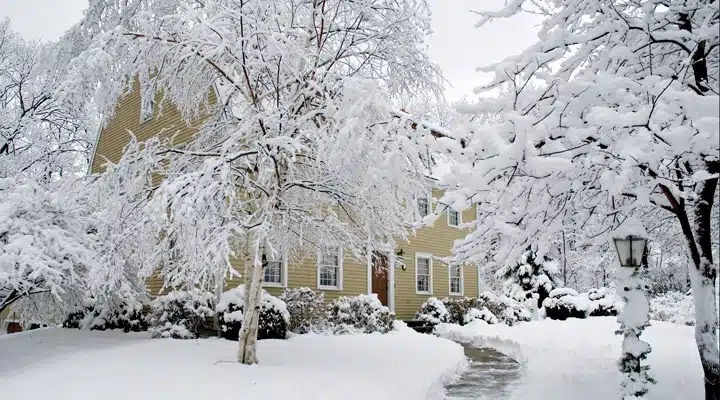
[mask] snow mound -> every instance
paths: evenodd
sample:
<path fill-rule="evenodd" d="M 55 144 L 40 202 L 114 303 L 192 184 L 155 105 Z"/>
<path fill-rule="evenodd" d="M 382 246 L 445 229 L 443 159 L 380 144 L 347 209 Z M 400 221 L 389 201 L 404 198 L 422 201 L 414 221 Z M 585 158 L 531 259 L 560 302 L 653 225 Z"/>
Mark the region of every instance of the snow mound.
<path fill-rule="evenodd" d="M 299 335 L 287 340 L 268 340 L 258 342 L 259 365 L 247 366 L 234 362 L 237 343 L 216 339 L 182 340 L 153 340 L 146 334 L 119 334 L 115 332 L 87 332 L 63 329 L 48 329 L 0 337 L 0 385 L 5 399 L 95 400 L 100 396 L 105 400 L 146 399 L 191 400 L 217 398 L 241 398 L 245 400 L 291 399 L 296 400 L 368 400 L 443 400 L 445 395 L 444 386 L 455 379 L 468 366 L 462 347 L 456 343 L 430 335 L 420 335 L 398 322 L 394 331 L 384 335 Z"/>

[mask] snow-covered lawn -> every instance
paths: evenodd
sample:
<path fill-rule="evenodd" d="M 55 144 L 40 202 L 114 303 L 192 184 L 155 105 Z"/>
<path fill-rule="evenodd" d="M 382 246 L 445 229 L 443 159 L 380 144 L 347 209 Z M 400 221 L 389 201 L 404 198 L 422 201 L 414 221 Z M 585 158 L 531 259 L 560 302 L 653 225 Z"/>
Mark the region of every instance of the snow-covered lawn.
<path fill-rule="evenodd" d="M 244 366 L 232 361 L 238 343 L 217 339 L 189 340 L 149 339 L 147 334 L 125 334 L 118 332 L 85 332 L 55 328 L 10 335 L 0 336 L 0 389 L 3 398 L 68 400 L 95 399 L 206 399 L 323 399 L 440 399 L 444 397 L 444 386 L 467 366 L 462 346 L 444 339 L 416 333 L 401 325 L 398 331 L 385 334 L 334 336 L 297 336 L 288 340 L 266 340 L 259 343 L 260 365 Z"/>
<path fill-rule="evenodd" d="M 472 344 L 478 347 L 491 347 L 516 359 L 522 364 L 523 374 L 510 399 L 565 400 L 603 400 L 620 398 L 620 375 L 617 371 L 617 361 L 620 355 L 621 338 L 613 334 L 618 325 L 615 317 L 594 317 L 586 319 L 569 319 L 565 321 L 546 320 L 523 323 L 513 327 L 502 325 L 489 325 L 482 321 L 477 321 L 465 326 L 444 324 L 437 328 L 441 336 Z M 651 321 L 652 325 L 642 334 L 642 339 L 652 344 L 652 352 L 648 361 L 651 367 L 650 373 L 658 382 L 649 389 L 648 400 L 703 399 L 703 375 L 694 338 L 694 328 L 660 321 Z"/>

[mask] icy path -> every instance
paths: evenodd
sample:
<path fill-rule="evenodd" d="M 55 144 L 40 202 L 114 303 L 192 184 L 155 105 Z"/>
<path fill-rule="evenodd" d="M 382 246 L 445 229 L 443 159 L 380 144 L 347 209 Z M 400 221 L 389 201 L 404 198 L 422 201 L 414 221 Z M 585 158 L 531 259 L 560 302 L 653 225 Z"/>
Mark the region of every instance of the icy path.
<path fill-rule="evenodd" d="M 618 325 L 615 317 L 593 317 L 586 319 L 569 319 L 565 321 L 546 320 L 523 323 L 510 327 L 503 325 L 489 325 L 479 320 L 465 326 L 445 324 L 436 327 L 436 331 L 440 336 L 479 347 L 489 347 L 509 356 L 520 363 L 521 376 L 516 385 L 507 387 L 505 393 L 489 398 L 516 400 L 604 400 L 620 398 L 620 374 L 616 363 L 621 352 L 621 338 L 613 333 Z M 650 373 L 657 381 L 650 389 L 646 400 L 698 400 L 703 398 L 703 376 L 692 327 L 651 320 L 651 326 L 643 333 L 642 338 L 650 343 L 652 351 L 649 357 Z"/>
<path fill-rule="evenodd" d="M 470 368 L 461 375 L 457 381 L 447 387 L 448 400 L 489 400 L 504 399 L 508 397 L 513 389 L 516 388 L 522 378 L 522 372 L 518 363 L 509 357 L 489 348 L 477 348 L 470 345 L 463 345 L 466 355 L 470 360 Z"/>

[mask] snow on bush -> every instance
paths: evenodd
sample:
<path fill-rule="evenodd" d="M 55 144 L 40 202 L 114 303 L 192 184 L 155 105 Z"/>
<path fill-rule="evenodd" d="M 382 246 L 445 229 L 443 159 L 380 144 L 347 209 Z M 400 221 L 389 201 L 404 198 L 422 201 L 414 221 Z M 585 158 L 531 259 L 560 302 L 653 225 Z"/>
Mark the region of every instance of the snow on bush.
<path fill-rule="evenodd" d="M 135 332 L 146 331 L 148 327 L 147 319 L 143 313 L 143 307 L 141 303 L 136 301 L 119 301 L 118 303 L 107 301 L 99 301 L 93 298 L 89 298 L 83 301 L 83 307 L 69 314 L 63 322 L 63 327 L 90 330 L 109 330 L 120 329 L 126 332 Z"/>
<path fill-rule="evenodd" d="M 561 288 L 551 291 L 548 298 L 543 302 L 543 306 L 545 314 L 548 318 L 558 320 L 564 320 L 568 318 L 586 318 L 589 307 L 589 300 L 586 294 L 580 295 L 575 290 L 568 288 Z"/>
<path fill-rule="evenodd" d="M 621 307 L 620 306 L 620 301 L 613 290 L 606 288 L 598 288 L 596 289 L 592 289 L 586 294 L 589 301 L 589 307 L 587 311 L 588 316 L 617 316 Z"/>
<path fill-rule="evenodd" d="M 340 334 L 349 333 L 386 333 L 392 330 L 395 319 L 395 315 L 374 296 L 362 294 L 357 296 L 343 296 L 331 302 L 328 307 L 328 313 L 329 321 L 332 326 L 333 331 Z"/>
<path fill-rule="evenodd" d="M 289 330 L 295 333 L 302 334 L 310 332 L 316 332 L 324 330 L 327 325 L 327 316 L 326 307 L 324 303 L 324 293 L 320 292 L 316 292 L 305 286 L 300 288 L 289 288 L 285 290 L 279 298 L 286 304 L 290 317 L 290 321 Z"/>
<path fill-rule="evenodd" d="M 496 324 L 499 322 L 496 316 L 489 311 L 485 306 L 480 309 L 476 308 L 472 308 L 464 315 L 463 320 L 463 325 L 468 324 L 474 321 L 479 320 L 485 321 L 489 324 Z"/>
<path fill-rule="evenodd" d="M 290 321 L 290 315 L 284 302 L 278 298 L 271 295 L 263 289 L 261 297 L 258 335 L 258 339 L 285 339 Z M 229 340 L 238 340 L 240 330 L 242 326 L 244 301 L 244 284 L 225 292 L 221 295 L 216 310 L 218 320 L 223 337 Z"/>
<path fill-rule="evenodd" d="M 447 323 L 451 321 L 450 313 L 448 311 L 444 303 L 435 297 L 429 297 L 422 305 L 419 311 L 415 314 L 414 319 L 421 320 L 427 322 L 432 325 L 437 325 L 441 323 Z"/>
<path fill-rule="evenodd" d="M 460 299 L 456 298 L 444 298 L 442 301 L 449 314 L 449 322 L 451 323 L 463 325 L 465 316 L 471 309 L 483 307 L 479 304 L 479 300 L 475 298 L 466 298 L 468 297 Z"/>
<path fill-rule="evenodd" d="M 207 319 L 214 315 L 213 306 L 214 294 L 198 289 L 187 291 L 174 291 L 156 298 L 151 304 L 151 313 L 149 317 L 150 330 L 153 338 L 165 338 L 188 339 L 197 338 L 206 325 Z"/>
<path fill-rule="evenodd" d="M 680 292 L 670 291 L 660 296 L 650 299 L 650 318 L 654 320 L 664 321 L 691 326 L 695 324 L 695 312 L 694 301 L 692 295 L 686 295 Z"/>
<path fill-rule="evenodd" d="M 498 296 L 489 291 L 485 291 L 478 297 L 477 308 L 483 307 L 487 308 L 491 313 L 497 317 L 498 321 L 507 325 L 512 326 L 520 322 L 526 322 L 532 319 L 531 311 L 526 308 L 524 304 L 505 296 Z"/>

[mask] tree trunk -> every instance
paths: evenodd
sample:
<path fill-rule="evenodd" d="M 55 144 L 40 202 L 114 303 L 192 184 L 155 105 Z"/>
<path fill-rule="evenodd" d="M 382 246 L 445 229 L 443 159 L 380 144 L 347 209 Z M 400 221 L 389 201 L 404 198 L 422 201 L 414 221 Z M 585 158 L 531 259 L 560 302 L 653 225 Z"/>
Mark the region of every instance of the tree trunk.
<path fill-rule="evenodd" d="M 259 326 L 260 303 L 262 291 L 261 283 L 262 279 L 262 265 L 261 256 L 262 248 L 256 241 L 253 245 L 253 251 L 249 253 L 246 252 L 245 265 L 245 294 L 242 325 L 239 336 L 238 362 L 249 365 L 258 363 L 257 352 L 257 338 Z"/>
<path fill-rule="evenodd" d="M 720 400 L 720 352 L 718 341 L 718 330 L 719 326 L 717 305 L 716 301 L 717 269 L 712 257 L 712 222 L 711 213 L 718 181 L 717 179 L 711 179 L 697 184 L 702 185 L 699 198 L 694 205 L 694 233 L 696 252 L 691 252 L 694 270 L 690 274 L 695 303 L 696 319 L 695 332 L 698 349 L 705 377 L 705 400 Z M 716 173 L 713 167 L 717 167 L 717 162 L 709 168 L 711 173 Z"/>

